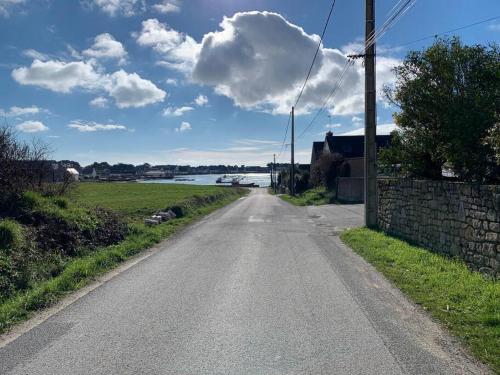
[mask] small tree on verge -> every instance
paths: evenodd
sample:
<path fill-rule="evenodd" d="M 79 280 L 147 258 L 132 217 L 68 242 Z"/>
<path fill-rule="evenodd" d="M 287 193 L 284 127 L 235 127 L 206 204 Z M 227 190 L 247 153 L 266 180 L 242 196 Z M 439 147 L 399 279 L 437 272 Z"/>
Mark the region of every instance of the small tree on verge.
<path fill-rule="evenodd" d="M 423 51 L 409 53 L 401 65 L 393 69 L 397 79 L 395 87 L 386 87 L 385 92 L 388 99 L 401 110 L 393 116 L 400 131 L 394 135 L 391 148 L 380 151 L 379 162 L 383 168 L 398 164 L 403 175 L 436 179 L 442 178 L 441 172 L 443 167 L 449 167 L 460 180 L 478 181 L 497 180 L 499 176 L 499 155 L 500 133 L 498 129 L 500 100 L 500 54 L 497 44 L 488 47 L 479 45 L 471 46 L 464 46 L 458 38 L 437 40 L 430 48 Z"/>
<path fill-rule="evenodd" d="M 321 170 L 319 164 L 319 160 L 313 167 L 310 173 L 309 186 L 313 188 L 321 186 L 322 182 L 321 175 Z"/>
<path fill-rule="evenodd" d="M 73 181 L 66 174 L 62 183 L 56 184 L 50 184 L 52 173 L 52 163 L 48 158 L 50 151 L 49 147 L 44 143 L 35 139 L 30 143 L 20 141 L 16 138 L 16 134 L 9 126 L 0 126 L 0 211 L 6 203 L 19 196 L 24 192 L 30 190 L 44 193 L 57 194 L 63 193 Z"/>

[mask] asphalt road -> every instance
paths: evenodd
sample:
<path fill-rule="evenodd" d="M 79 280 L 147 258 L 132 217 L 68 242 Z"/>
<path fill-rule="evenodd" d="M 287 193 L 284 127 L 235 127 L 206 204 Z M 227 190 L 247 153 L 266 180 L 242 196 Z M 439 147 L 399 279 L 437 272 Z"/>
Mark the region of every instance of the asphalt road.
<path fill-rule="evenodd" d="M 121 273 L 0 349 L 0 374 L 173 374 L 177 375 L 212 374 L 329 374 L 480 374 L 482 370 L 465 356 L 459 346 L 422 312 L 407 300 L 370 266 L 341 243 L 337 235 L 343 228 L 362 225 L 362 206 L 294 207 L 260 190 L 254 190 L 251 195 L 213 214 L 164 244 L 149 257 Z"/>

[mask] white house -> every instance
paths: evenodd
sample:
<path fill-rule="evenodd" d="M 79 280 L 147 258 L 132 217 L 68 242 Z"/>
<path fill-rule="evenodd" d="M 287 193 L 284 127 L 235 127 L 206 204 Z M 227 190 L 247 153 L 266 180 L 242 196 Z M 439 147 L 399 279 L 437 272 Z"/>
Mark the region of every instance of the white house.
<path fill-rule="evenodd" d="M 74 168 L 66 168 L 66 172 L 70 177 L 72 179 L 75 181 L 79 181 L 79 172 Z"/>

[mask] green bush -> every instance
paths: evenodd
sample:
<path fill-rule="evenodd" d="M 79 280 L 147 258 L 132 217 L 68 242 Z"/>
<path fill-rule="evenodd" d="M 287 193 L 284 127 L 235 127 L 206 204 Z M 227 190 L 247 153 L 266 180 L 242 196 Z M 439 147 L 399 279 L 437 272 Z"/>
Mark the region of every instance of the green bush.
<path fill-rule="evenodd" d="M 496 182 L 500 181 L 500 161 L 498 157 L 499 137 L 498 124 L 499 120 L 500 48 L 499 44 L 483 45 L 464 45 L 458 37 L 436 39 L 433 45 L 421 51 L 410 51 L 404 60 L 393 69 L 396 80 L 395 86 L 386 86 L 385 91 L 389 102 L 399 109 L 394 115 L 395 122 L 399 129 L 390 147 L 382 151 L 379 156 L 379 165 L 386 170 L 393 170 L 403 177 L 437 179 L 444 179 L 442 172 L 443 168 L 449 168 L 458 179 L 465 181 Z"/>
<path fill-rule="evenodd" d="M 38 206 L 42 205 L 42 202 L 43 198 L 38 194 L 34 192 L 28 191 L 23 193 L 22 193 L 18 200 L 17 205 L 20 210 L 32 210 L 34 209 Z"/>
<path fill-rule="evenodd" d="M 67 199 L 61 197 L 57 197 L 53 199 L 54 204 L 58 207 L 62 209 L 67 209 L 69 205 Z"/>
<path fill-rule="evenodd" d="M 45 256 L 54 253 L 73 256 L 82 250 L 87 251 L 97 247 L 110 245 L 123 240 L 127 232 L 127 226 L 119 216 L 107 209 L 82 207 L 71 203 L 64 197 L 43 196 L 34 192 L 23 192 L 12 205 L 13 209 L 7 214 L 29 228 L 37 251 Z"/>
<path fill-rule="evenodd" d="M 15 277 L 15 271 L 10 258 L 4 254 L 0 253 L 0 300 L 2 300 L 5 296 L 9 296 L 13 293 L 14 289 L 13 281 Z"/>
<path fill-rule="evenodd" d="M 83 254 L 88 254 L 100 247 L 116 244 L 124 239 L 128 229 L 126 223 L 116 214 L 108 209 L 98 208 L 88 208 L 77 206 L 62 197 L 45 196 L 32 192 L 25 192 L 16 197 L 11 203 L 12 210 L 1 213 L 12 218 L 0 221 L 0 300 L 7 298 L 16 292 L 28 289 L 39 281 L 59 275 L 69 258 Z"/>
<path fill-rule="evenodd" d="M 21 247 L 24 242 L 23 230 L 20 224 L 12 220 L 7 219 L 0 221 L 0 248 L 8 253 L 13 249 Z"/>

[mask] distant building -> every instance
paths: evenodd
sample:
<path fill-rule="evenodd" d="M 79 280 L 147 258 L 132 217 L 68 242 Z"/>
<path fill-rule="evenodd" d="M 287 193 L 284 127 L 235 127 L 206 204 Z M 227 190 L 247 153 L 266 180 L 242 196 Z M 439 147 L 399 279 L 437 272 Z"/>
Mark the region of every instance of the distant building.
<path fill-rule="evenodd" d="M 313 142 L 310 173 L 311 177 L 315 171 L 322 156 L 326 154 L 336 154 L 341 156 L 343 160 L 339 167 L 337 174 L 335 191 L 337 199 L 346 202 L 362 202 L 364 198 L 364 135 L 341 135 L 335 136 L 330 131 L 326 133 L 324 142 Z M 391 135 L 376 135 L 377 152 L 381 148 L 390 146 L 391 139 Z"/>
<path fill-rule="evenodd" d="M 152 170 L 145 172 L 143 175 L 144 178 L 151 179 L 169 179 L 173 178 L 173 173 L 167 171 L 159 170 Z"/>
<path fill-rule="evenodd" d="M 98 178 L 98 176 L 97 172 L 95 168 L 92 168 L 90 171 L 90 168 L 84 168 L 82 173 L 82 177 L 85 179 L 92 179 L 94 180 Z"/>
<path fill-rule="evenodd" d="M 330 131 L 326 133 L 324 142 L 313 142 L 313 146 L 311 158 L 311 172 L 316 167 L 319 160 L 324 153 L 333 153 L 342 155 L 345 159 L 340 169 L 340 177 L 363 177 L 364 173 L 364 135 L 335 135 Z M 377 150 L 390 145 L 391 135 L 376 135 Z"/>
<path fill-rule="evenodd" d="M 79 172 L 74 168 L 66 168 L 66 173 L 71 180 L 75 181 L 79 181 Z"/>

